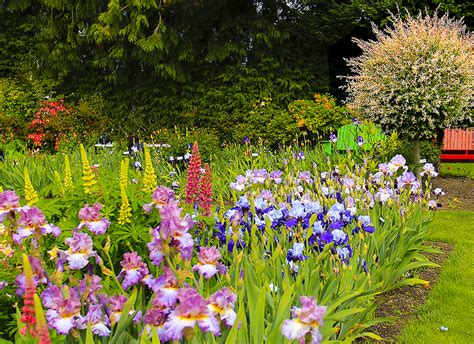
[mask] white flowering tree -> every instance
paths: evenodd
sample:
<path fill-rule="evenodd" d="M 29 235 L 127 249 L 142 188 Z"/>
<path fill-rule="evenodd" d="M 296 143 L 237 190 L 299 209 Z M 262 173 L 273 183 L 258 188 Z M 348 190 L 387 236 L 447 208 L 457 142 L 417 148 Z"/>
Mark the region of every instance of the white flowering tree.
<path fill-rule="evenodd" d="M 409 13 L 405 19 L 398 15 L 391 15 L 392 25 L 382 31 L 373 25 L 375 39 L 368 41 L 354 39 L 362 51 L 362 55 L 347 60 L 353 75 L 345 77 L 347 81 L 348 103 L 370 119 L 381 125 L 385 131 L 397 131 L 401 136 L 413 139 L 413 158 L 416 163 L 420 161 L 419 140 L 433 138 L 435 133 L 450 127 L 472 125 L 473 81 L 474 65 L 473 46 L 473 34 L 467 31 L 462 21 L 452 19 L 447 16 L 420 14 L 414 18 Z"/>

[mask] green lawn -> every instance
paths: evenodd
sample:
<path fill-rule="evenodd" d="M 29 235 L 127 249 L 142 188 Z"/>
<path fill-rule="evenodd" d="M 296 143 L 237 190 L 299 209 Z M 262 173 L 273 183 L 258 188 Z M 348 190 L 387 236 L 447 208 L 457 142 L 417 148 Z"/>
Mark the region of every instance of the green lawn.
<path fill-rule="evenodd" d="M 444 176 L 460 176 L 467 177 L 473 179 L 474 179 L 474 163 L 442 163 L 440 166 L 440 174 Z"/>
<path fill-rule="evenodd" d="M 453 343 L 457 344 L 466 343 L 474 344 L 474 212 L 450 211 L 437 212 L 434 222 L 431 226 L 432 230 L 429 240 L 446 242 L 454 244 L 454 249 L 450 256 L 443 266 L 440 278 L 431 291 L 425 304 L 419 308 L 417 319 L 407 323 L 397 343 Z M 449 331 L 441 331 L 439 327 L 447 327 Z"/>

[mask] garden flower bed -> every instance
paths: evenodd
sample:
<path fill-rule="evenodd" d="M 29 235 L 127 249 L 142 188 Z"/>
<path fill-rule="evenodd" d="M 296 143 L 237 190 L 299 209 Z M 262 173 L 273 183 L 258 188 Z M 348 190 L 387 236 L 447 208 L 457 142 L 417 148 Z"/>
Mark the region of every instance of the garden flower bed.
<path fill-rule="evenodd" d="M 420 180 L 409 171 L 404 158 L 398 155 L 384 163 L 371 160 L 367 156 L 335 155 L 329 159 L 319 150 L 285 151 L 275 156 L 262 149 L 253 158 L 249 147 L 226 150 L 209 165 L 202 163 L 195 144 L 187 172 L 167 163 L 167 157 L 148 150 L 126 158 L 108 153 L 95 155 L 81 147 L 80 153 L 23 159 L 13 166 L 6 159 L 1 171 L 3 190 L 0 194 L 1 250 L 3 269 L 1 273 L 3 292 L 12 296 L 1 298 L 4 310 L 17 301 L 18 341 L 86 342 L 133 343 L 187 341 L 195 343 L 283 343 L 293 339 L 302 342 L 353 341 L 359 338 L 381 338 L 367 329 L 383 320 L 374 317 L 375 296 L 402 286 L 428 283 L 407 273 L 415 268 L 435 266 L 422 254 L 431 250 L 424 242 L 431 217 L 429 209 L 436 209 L 441 190 L 431 188 L 431 178 L 437 174 L 431 164 L 426 164 Z M 141 160 L 142 169 L 128 169 L 136 165 L 134 158 Z"/>

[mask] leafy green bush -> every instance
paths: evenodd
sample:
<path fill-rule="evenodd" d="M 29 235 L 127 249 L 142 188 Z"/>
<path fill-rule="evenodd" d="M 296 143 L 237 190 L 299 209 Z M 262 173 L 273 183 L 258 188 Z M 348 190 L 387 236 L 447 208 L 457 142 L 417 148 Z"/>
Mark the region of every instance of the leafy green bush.
<path fill-rule="evenodd" d="M 343 125 L 349 123 L 351 115 L 349 109 L 344 106 L 340 106 L 336 104 L 336 99 L 329 95 L 316 93 L 314 96 L 314 101 L 306 100 L 296 100 L 289 104 L 288 108 L 290 113 L 296 121 L 298 128 L 309 132 L 312 137 L 316 139 L 327 138 L 331 132 L 333 132 Z"/>
<path fill-rule="evenodd" d="M 217 135 L 214 131 L 202 128 L 186 128 L 174 127 L 174 129 L 170 130 L 166 128 L 159 129 L 153 133 L 148 141 L 154 143 L 160 143 L 169 144 L 171 147 L 163 149 L 166 155 L 175 157 L 178 156 L 183 156 L 186 152 L 190 151 L 190 146 L 195 142 L 199 142 L 199 150 L 204 160 L 209 161 L 211 156 L 216 154 L 221 148 Z"/>
<path fill-rule="evenodd" d="M 237 124 L 234 128 L 232 137 L 240 143 L 246 136 L 254 141 L 262 141 L 273 146 L 280 144 L 285 144 L 291 142 L 296 136 L 297 132 L 296 123 L 290 114 L 285 110 L 280 108 L 273 102 L 271 98 L 266 97 L 257 101 L 253 104 L 252 108 L 242 122 Z"/>

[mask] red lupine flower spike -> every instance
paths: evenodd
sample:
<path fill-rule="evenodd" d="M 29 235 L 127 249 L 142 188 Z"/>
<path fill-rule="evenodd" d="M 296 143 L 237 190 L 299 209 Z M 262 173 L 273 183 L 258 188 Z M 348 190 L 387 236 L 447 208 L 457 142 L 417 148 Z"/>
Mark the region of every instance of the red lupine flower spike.
<path fill-rule="evenodd" d="M 201 159 L 199 151 L 197 142 L 195 142 L 192 149 L 192 157 L 191 157 L 188 169 L 187 181 L 186 185 L 185 202 L 188 204 L 196 204 L 199 200 L 199 185 L 201 170 Z"/>

